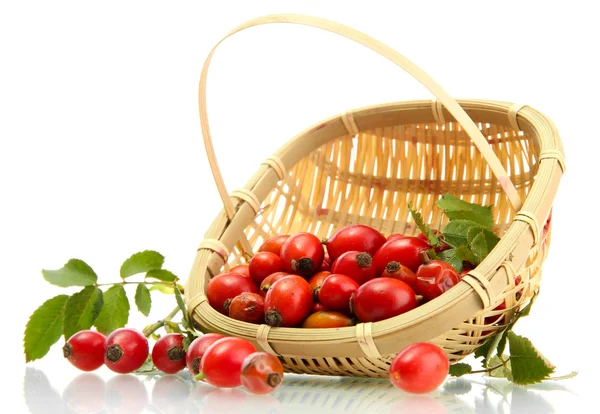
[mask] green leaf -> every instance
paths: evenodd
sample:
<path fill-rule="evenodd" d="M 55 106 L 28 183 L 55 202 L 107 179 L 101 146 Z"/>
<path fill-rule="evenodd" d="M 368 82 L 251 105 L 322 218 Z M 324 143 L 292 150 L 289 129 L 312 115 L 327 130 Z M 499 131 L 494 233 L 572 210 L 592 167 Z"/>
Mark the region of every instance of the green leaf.
<path fill-rule="evenodd" d="M 439 246 L 439 240 L 437 236 L 432 229 L 428 228 L 425 223 L 423 217 L 420 213 L 413 209 L 413 205 L 411 201 L 408 205 L 409 211 L 413 219 L 420 230 L 427 238 L 430 246 L 435 247 Z"/>
<path fill-rule="evenodd" d="M 473 228 L 483 229 L 484 227 L 480 225 L 480 224 L 470 220 L 464 220 L 460 219 L 451 221 L 445 225 L 443 232 L 443 236 L 445 241 L 449 244 L 455 247 L 468 244 L 467 236 L 469 231 Z"/>
<path fill-rule="evenodd" d="M 27 362 L 42 358 L 47 354 L 51 346 L 58 341 L 61 335 L 62 322 L 65 305 L 70 296 L 67 295 L 59 295 L 48 300 L 35 310 L 30 317 L 25 329 L 24 340 L 24 350 Z"/>
<path fill-rule="evenodd" d="M 469 245 L 472 251 L 476 257 L 479 263 L 485 259 L 485 258 L 492 250 L 496 245 L 500 239 L 492 232 L 486 229 L 481 230 L 473 228 L 469 232 L 468 238 L 469 240 Z"/>
<path fill-rule="evenodd" d="M 524 337 L 518 335 L 513 332 L 509 332 L 508 337 L 513 378 L 512 381 L 520 385 L 524 385 L 538 383 L 550 376 L 554 372 L 555 368 L 532 344 L 530 340 Z"/>
<path fill-rule="evenodd" d="M 101 290 L 93 286 L 89 286 L 71 296 L 66 303 L 63 322 L 63 333 L 66 341 L 74 334 L 79 331 L 91 328 L 103 308 L 103 294 Z"/>
<path fill-rule="evenodd" d="M 164 269 L 154 269 L 147 272 L 145 278 L 150 278 L 158 280 L 168 282 L 172 282 L 180 279 L 176 276 L 176 275 L 169 271 Z"/>
<path fill-rule="evenodd" d="M 151 308 L 151 299 L 150 292 L 144 283 L 139 283 L 136 289 L 135 298 L 135 302 L 137 307 L 140 312 L 146 316 L 148 316 L 150 312 Z"/>
<path fill-rule="evenodd" d="M 117 284 L 108 289 L 104 294 L 104 305 L 101 312 L 95 322 L 95 325 L 99 331 L 106 335 L 107 335 L 116 329 L 123 327 L 127 324 L 129 315 L 130 305 L 123 285 Z"/>
<path fill-rule="evenodd" d="M 490 229 L 493 225 L 493 218 L 491 206 L 484 206 L 464 201 L 450 194 L 446 194 L 441 199 L 436 202 L 436 205 L 441 208 L 450 220 L 455 220 L 464 219 L 473 221 L 480 224 L 485 227 Z"/>
<path fill-rule="evenodd" d="M 481 357 L 485 358 L 483 362 L 483 366 L 487 368 L 487 363 L 488 359 L 487 356 L 491 347 L 492 342 L 494 337 L 491 337 L 474 352 L 474 356 L 477 358 L 481 358 Z"/>
<path fill-rule="evenodd" d="M 184 328 L 189 329 L 187 328 L 192 328 L 192 323 L 191 325 L 190 317 L 187 311 L 186 306 L 180 291 L 177 285 L 176 284 L 174 290 L 177 303 L 182 312 L 183 318 L 182 325 L 183 323 Z"/>
<path fill-rule="evenodd" d="M 455 363 L 450 366 L 449 371 L 449 375 L 456 377 L 460 377 L 464 375 L 468 374 L 472 372 L 472 366 L 466 363 Z"/>
<path fill-rule="evenodd" d="M 134 254 L 129 258 L 124 261 L 121 267 L 120 272 L 121 277 L 124 279 L 130 276 L 141 273 L 145 273 L 155 269 L 160 269 L 164 262 L 164 256 L 155 251 L 147 250 L 148 251 L 139 252 Z"/>
<path fill-rule="evenodd" d="M 463 270 L 463 261 L 456 257 L 456 249 L 449 249 L 438 253 L 439 259 L 444 261 L 448 263 L 453 266 L 456 271 L 460 274 Z"/>
<path fill-rule="evenodd" d="M 91 267 L 83 261 L 78 259 L 70 259 L 61 269 L 55 270 L 42 270 L 43 277 L 50 283 L 60 287 L 85 286 L 94 285 L 97 281 L 97 276 Z"/>
<path fill-rule="evenodd" d="M 477 259 L 473 252 L 466 246 L 459 246 L 456 250 L 455 254 L 456 258 L 462 261 L 466 261 L 472 264 L 477 264 Z"/>
<path fill-rule="evenodd" d="M 158 291 L 164 294 L 166 294 L 170 295 L 174 294 L 174 286 L 170 284 L 155 284 L 151 286 L 149 290 L 150 292 L 154 291 Z"/>
<path fill-rule="evenodd" d="M 500 367 L 486 374 L 491 377 L 498 378 L 512 378 L 511 365 L 510 360 L 506 361 L 507 357 L 505 356 L 504 358 L 506 362 Z M 495 356 L 489 360 L 489 366 L 492 367 L 497 366 L 502 364 L 502 362 L 498 356 Z"/>

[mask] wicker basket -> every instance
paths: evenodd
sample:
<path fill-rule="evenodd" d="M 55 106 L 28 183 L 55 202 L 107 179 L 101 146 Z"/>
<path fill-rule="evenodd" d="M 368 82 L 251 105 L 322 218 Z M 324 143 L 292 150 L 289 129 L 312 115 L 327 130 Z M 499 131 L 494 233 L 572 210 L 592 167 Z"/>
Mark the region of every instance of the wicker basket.
<path fill-rule="evenodd" d="M 454 100 L 426 74 L 399 53 L 370 37 L 346 26 L 319 18 L 297 15 L 272 15 L 251 20 L 236 28 L 225 37 L 252 26 L 270 23 L 292 23 L 315 27 L 339 34 L 370 48 L 400 66 L 428 88 L 438 98 L 431 101 L 408 101 L 356 109 L 324 120 L 295 136 L 265 161 L 242 189 L 229 194 L 224 185 L 215 157 L 208 125 L 205 96 L 208 67 L 215 48 L 205 62 L 200 79 L 199 98 L 201 126 L 208 157 L 224 208 L 211 225 L 200 245 L 185 291 L 189 311 L 200 330 L 247 338 L 260 349 L 278 355 L 289 372 L 367 377 L 386 377 L 391 359 L 398 351 L 416 341 L 430 341 L 442 347 L 452 362 L 460 360 L 474 351 L 514 316 L 514 312 L 529 300 L 540 284 L 541 266 L 547 254 L 551 206 L 564 168 L 562 143 L 552 122 L 541 113 L 527 106 L 486 100 Z M 494 205 L 495 230 L 502 239 L 484 261 L 455 287 L 440 297 L 404 314 L 383 321 L 336 329 L 272 328 L 233 320 L 212 309 L 205 296 L 205 288 L 210 278 L 236 264 L 243 263 L 264 240 L 277 234 L 309 231 L 323 238 L 342 226 L 359 223 L 375 227 L 385 234 L 396 232 L 414 234 L 418 231 L 409 218 L 407 204 L 411 200 L 428 222 L 437 225 L 442 215 L 433 203 L 446 192 L 468 201 Z M 507 305 L 505 310 L 493 311 L 502 301 Z M 520 285 L 514 284 L 517 276 L 521 278 Z"/>

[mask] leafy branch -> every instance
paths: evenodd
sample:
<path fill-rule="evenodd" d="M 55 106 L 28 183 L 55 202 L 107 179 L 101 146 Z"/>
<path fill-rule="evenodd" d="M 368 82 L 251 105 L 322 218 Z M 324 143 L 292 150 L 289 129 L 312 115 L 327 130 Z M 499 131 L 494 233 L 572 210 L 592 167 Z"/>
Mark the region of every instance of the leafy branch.
<path fill-rule="evenodd" d="M 88 264 L 79 259 L 70 259 L 62 268 L 55 270 L 41 270 L 45 280 L 54 285 L 65 288 L 82 287 L 81 290 L 71 295 L 59 295 L 45 302 L 33 312 L 26 326 L 24 337 L 24 349 L 27 362 L 42 358 L 48 353 L 51 346 L 63 336 L 66 340 L 76 332 L 96 327 L 98 331 L 107 335 L 116 329 L 126 326 L 130 312 L 130 301 L 125 290 L 125 285 L 137 285 L 135 292 L 134 301 L 137 308 L 143 315 L 149 316 L 152 304 L 151 292 L 157 290 L 163 293 L 174 295 L 178 305 L 167 317 L 145 328 L 144 334 L 157 338 L 156 330 L 163 328 L 168 332 L 185 332 L 191 338 L 196 336 L 193 325 L 189 319 L 181 294 L 183 287 L 176 282 L 180 279 L 171 272 L 162 268 L 165 257 L 155 251 L 147 250 L 133 254 L 122 263 L 120 270 L 121 281 L 110 283 L 98 283 L 98 276 Z M 172 322 L 172 318 L 179 312 L 183 310 L 184 320 L 178 323 Z M 126 279 L 139 274 L 144 274 L 142 281 L 131 281 Z"/>

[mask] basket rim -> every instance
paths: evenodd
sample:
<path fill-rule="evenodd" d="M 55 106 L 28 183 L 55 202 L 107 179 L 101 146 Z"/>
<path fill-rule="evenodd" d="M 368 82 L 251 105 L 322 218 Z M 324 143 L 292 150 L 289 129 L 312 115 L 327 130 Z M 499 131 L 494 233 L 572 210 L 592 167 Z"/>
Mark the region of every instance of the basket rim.
<path fill-rule="evenodd" d="M 404 342 L 413 342 L 415 332 L 427 329 L 432 338 L 447 331 L 485 307 L 484 294 L 495 299 L 508 285 L 508 271 L 502 263 L 509 260 L 516 269 L 521 267 L 538 236 L 530 223 L 520 220 L 513 220 L 495 248 L 472 273 L 482 275 L 485 286 L 474 286 L 464 282 L 434 300 L 402 315 L 370 324 L 372 338 L 381 355 L 391 354 L 390 350 L 401 345 L 390 337 L 401 331 L 409 336 Z M 202 296 L 209 268 L 219 268 L 225 261 L 217 254 L 200 249 L 185 288 L 186 302 L 195 321 L 201 326 L 248 339 L 256 343 L 260 325 L 236 321 L 214 310 Z M 357 337 L 357 326 L 343 328 L 316 329 L 268 327 L 263 339 L 269 347 L 284 351 L 294 344 L 319 345 L 325 351 L 318 356 L 338 356 L 332 348 L 333 344 L 354 343 L 353 350 L 343 354 L 349 357 L 364 357 L 365 353 Z M 399 120 L 417 115 L 417 119 L 412 118 L 411 123 L 436 121 L 429 100 L 411 100 L 366 106 L 345 112 L 350 113 L 360 131 L 370 130 L 371 120 L 377 118 L 377 127 L 402 124 Z M 530 213 L 534 222 L 543 223 L 549 214 L 563 170 L 557 158 L 546 158 L 555 162 L 538 162 L 537 174 L 521 211 Z M 312 125 L 289 140 L 273 154 L 289 169 L 308 154 L 298 154 L 298 144 L 313 141 L 312 149 L 318 148 L 322 143 L 348 134 L 341 115 L 335 115 Z M 521 108 L 515 118 L 522 130 L 530 134 L 538 152 L 555 151 L 562 155 L 563 149 L 561 140 L 551 120 L 535 109 L 526 106 Z M 233 228 L 246 228 L 255 215 L 247 203 L 239 200 L 235 216 L 228 223 L 221 211 L 206 234 L 206 238 L 216 238 L 231 250 L 236 240 Z M 506 122 L 513 104 L 507 102 L 487 100 L 457 100 L 471 116 L 484 115 Z M 269 166 L 261 166 L 244 188 L 252 191 L 260 181 L 268 191 L 254 192 L 261 203 L 279 179 Z M 447 122 L 455 119 L 445 110 L 441 110 Z M 305 356 L 313 356 L 308 350 Z M 301 331 L 301 337 L 294 336 Z M 437 317 L 444 313 L 445 318 Z"/>

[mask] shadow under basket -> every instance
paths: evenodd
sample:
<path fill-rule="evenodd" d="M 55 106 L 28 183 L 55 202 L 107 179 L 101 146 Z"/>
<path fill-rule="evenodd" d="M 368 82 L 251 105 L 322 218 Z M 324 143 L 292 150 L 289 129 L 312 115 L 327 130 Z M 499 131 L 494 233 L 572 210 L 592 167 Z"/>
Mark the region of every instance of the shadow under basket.
<path fill-rule="evenodd" d="M 242 189 L 229 194 L 225 188 L 214 154 L 206 114 L 205 88 L 207 71 L 214 49 L 205 63 L 200 82 L 200 116 L 207 153 L 225 207 L 210 226 L 201 243 L 185 288 L 186 305 L 196 325 L 202 332 L 216 332 L 249 340 L 260 350 L 278 355 L 287 372 L 365 377 L 387 377 L 390 363 L 396 353 L 412 343 L 425 341 L 440 345 L 452 364 L 472 353 L 497 331 L 508 324 L 539 288 L 542 264 L 546 257 L 550 240 L 551 206 L 565 167 L 561 141 L 552 122 L 541 113 L 527 106 L 487 100 L 453 100 L 432 79 L 397 52 L 363 34 L 345 26 L 319 18 L 296 15 L 273 15 L 255 19 L 241 25 L 226 36 L 255 25 L 284 22 L 316 27 L 340 34 L 375 50 L 408 71 L 438 97 L 432 101 L 407 101 L 352 110 L 325 120 L 307 129 L 290 140 L 265 161 Z M 493 206 L 494 231 L 502 238 L 490 254 L 456 286 L 439 297 L 407 313 L 375 323 L 360 323 L 353 327 L 321 329 L 284 328 L 246 323 L 226 317 L 210 306 L 204 292 L 210 278 L 248 260 L 264 240 L 276 235 L 308 231 L 323 239 L 346 225 L 363 224 L 379 229 L 385 236 L 391 233 L 417 234 L 418 230 L 409 216 L 407 205 L 410 201 L 433 228 L 446 221 L 434 202 L 446 193 L 450 193 L 466 201 Z"/>

